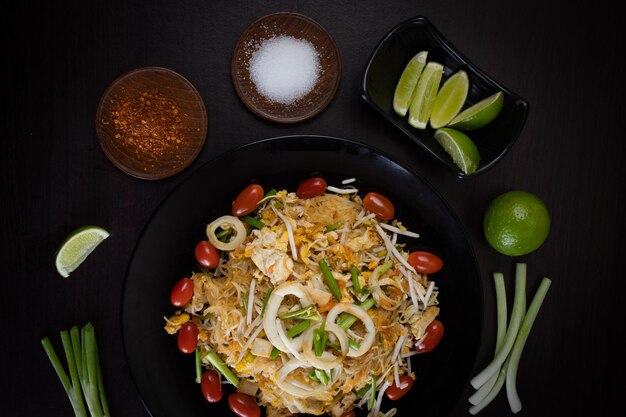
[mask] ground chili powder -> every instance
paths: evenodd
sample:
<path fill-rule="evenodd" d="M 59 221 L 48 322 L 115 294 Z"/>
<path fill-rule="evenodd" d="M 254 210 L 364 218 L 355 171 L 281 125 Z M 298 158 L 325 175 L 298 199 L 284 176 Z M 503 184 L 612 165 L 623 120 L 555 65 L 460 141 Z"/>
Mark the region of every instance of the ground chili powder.
<path fill-rule="evenodd" d="M 156 90 L 142 92 L 134 95 L 119 94 L 111 99 L 112 110 L 109 119 L 104 123 L 112 125 L 115 132 L 114 137 L 123 146 L 128 148 L 137 158 L 145 161 L 150 167 L 161 161 L 167 160 L 169 165 L 179 159 L 182 163 L 182 157 L 179 151 L 185 144 L 185 138 L 183 124 L 183 119 L 186 115 L 181 110 L 176 101 L 165 96 Z"/>

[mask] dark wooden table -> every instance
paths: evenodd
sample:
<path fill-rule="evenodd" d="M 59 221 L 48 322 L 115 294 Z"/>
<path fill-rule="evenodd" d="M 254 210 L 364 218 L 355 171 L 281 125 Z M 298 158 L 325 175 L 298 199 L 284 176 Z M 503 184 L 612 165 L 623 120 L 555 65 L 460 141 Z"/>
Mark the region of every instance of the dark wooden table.
<path fill-rule="evenodd" d="M 443 194 L 464 224 L 477 254 L 485 290 L 485 321 L 480 352 L 474 365 L 476 373 L 491 359 L 495 336 L 495 303 L 491 272 L 504 271 L 511 289 L 514 261 L 528 262 L 530 295 L 544 274 L 554 281 L 524 350 L 518 381 L 524 416 L 566 416 L 607 415 L 626 391 L 622 341 L 625 334 L 621 265 L 624 246 L 624 142 L 623 23 L 616 10 L 597 1 L 580 7 L 566 1 L 498 2 L 465 1 L 361 2 L 272 1 L 268 2 L 198 1 L 111 2 L 95 1 L 41 5 L 17 1 L 17 14 L 4 14 L 13 29 L 3 41 L 10 52 L 3 60 L 4 137 L 0 163 L 2 260 L 6 268 L 2 278 L 2 375 L 0 413 L 5 416 L 72 416 L 71 408 L 39 342 L 46 334 L 59 344 L 58 331 L 91 320 L 97 329 L 110 406 L 115 416 L 148 417 L 135 388 L 124 356 L 120 326 L 120 303 L 125 270 L 141 230 L 161 200 L 198 166 L 226 150 L 264 138 L 294 134 L 317 134 L 343 137 L 381 148 L 422 174 Z M 515 146 L 498 165 L 485 174 L 464 180 L 457 179 L 380 116 L 359 97 L 359 83 L 370 52 L 384 34 L 403 20 L 423 14 L 480 68 L 530 101 L 529 118 Z M 167 67 L 185 75 L 201 92 L 209 115 L 208 140 L 193 166 L 173 178 L 152 182 L 135 179 L 119 171 L 102 152 L 95 137 L 94 116 L 99 98 L 112 79 L 133 68 L 151 65 Z M 294 125 L 279 125 L 263 121 L 246 109 L 236 95 L 230 77 L 231 52 L 240 33 L 255 19 L 276 11 L 298 11 L 320 22 L 334 37 L 342 58 L 342 79 L 337 95 L 327 109 L 313 119 Z M 488 202 L 499 193 L 514 189 L 529 190 L 544 198 L 553 216 L 552 233 L 537 252 L 520 258 L 504 257 L 490 248 L 481 234 L 482 214 Z M 82 224 L 99 224 L 113 234 L 68 280 L 60 277 L 54 269 L 54 254 L 67 232 Z M 479 416 L 511 416 L 504 391 Z M 474 391 L 468 385 L 451 416 L 469 416 L 467 398 Z"/>

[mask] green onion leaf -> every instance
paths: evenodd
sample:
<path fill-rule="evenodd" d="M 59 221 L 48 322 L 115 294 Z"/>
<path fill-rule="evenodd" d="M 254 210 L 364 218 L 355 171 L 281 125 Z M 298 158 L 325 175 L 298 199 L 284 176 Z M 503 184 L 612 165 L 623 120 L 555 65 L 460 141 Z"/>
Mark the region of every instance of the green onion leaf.
<path fill-rule="evenodd" d="M 325 230 L 326 233 L 333 231 L 337 229 L 341 226 L 341 223 L 339 222 L 337 222 L 327 226 Z"/>
<path fill-rule="evenodd" d="M 279 319 L 280 318 L 284 320 L 289 319 L 317 320 L 319 320 L 320 317 L 316 309 L 314 303 L 303 308 L 293 311 L 286 312 L 279 315 Z"/>
<path fill-rule="evenodd" d="M 275 347 L 273 347 L 273 348 L 270 355 L 270 359 L 275 359 L 280 355 L 281 351 Z"/>
<path fill-rule="evenodd" d="M 324 385 L 328 385 L 329 381 L 329 379 L 328 375 L 324 370 L 316 369 L 315 370 L 315 374 L 319 381 Z"/>
<path fill-rule="evenodd" d="M 347 330 L 358 320 L 356 316 L 348 313 L 342 313 L 337 320 L 338 325 L 345 330 Z M 368 310 L 374 306 L 376 302 L 373 298 L 369 298 L 363 302 L 358 305 L 365 310 Z"/>
<path fill-rule="evenodd" d="M 370 410 L 374 407 L 376 399 L 376 376 L 372 374 L 371 378 L 372 378 L 371 382 L 370 393 L 370 398 L 368 402 L 368 409 Z"/>
<path fill-rule="evenodd" d="M 272 287 L 271 287 L 266 294 L 263 304 L 260 314 L 261 318 L 262 317 L 267 306 L 269 299 L 274 288 Z"/>
<path fill-rule="evenodd" d="M 201 383 L 202 371 L 201 360 L 201 356 L 200 347 L 195 348 L 195 363 L 196 377 L 195 382 L 197 383 Z"/>

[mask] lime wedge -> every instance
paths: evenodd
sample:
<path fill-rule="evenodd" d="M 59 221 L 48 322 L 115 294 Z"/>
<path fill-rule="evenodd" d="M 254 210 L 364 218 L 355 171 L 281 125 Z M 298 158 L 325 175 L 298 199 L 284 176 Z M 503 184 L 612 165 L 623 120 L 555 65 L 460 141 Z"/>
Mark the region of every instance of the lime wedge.
<path fill-rule="evenodd" d="M 495 119 L 503 108 L 504 96 L 502 90 L 484 99 L 464 110 L 450 121 L 449 126 L 461 130 L 468 131 L 480 128 L 486 125 Z"/>
<path fill-rule="evenodd" d="M 396 86 L 393 101 L 393 107 L 395 112 L 401 116 L 405 116 L 408 110 L 419 78 L 425 66 L 428 53 L 427 51 L 421 51 L 414 56 L 408 63 L 404 69 Z"/>
<path fill-rule="evenodd" d="M 461 110 L 466 100 L 469 89 L 469 80 L 466 72 L 461 69 L 448 78 L 443 84 L 436 97 L 430 117 L 430 124 L 433 129 L 437 129 L 446 126 Z"/>
<path fill-rule="evenodd" d="M 442 128 L 435 131 L 434 136 L 437 141 L 450 156 L 455 164 L 466 174 L 470 174 L 476 171 L 480 162 L 480 154 L 474 142 L 464 133 L 450 128 Z"/>
<path fill-rule="evenodd" d="M 89 225 L 78 228 L 71 232 L 63 242 L 56 256 L 56 269 L 61 276 L 66 277 L 77 268 L 98 245 L 109 236 L 109 232 L 101 227 L 92 225 Z"/>
<path fill-rule="evenodd" d="M 418 81 L 409 110 L 409 116 L 408 121 L 411 126 L 421 129 L 425 129 L 431 113 L 432 107 L 437 95 L 443 72 L 443 65 L 436 62 L 428 62 L 425 67 Z"/>

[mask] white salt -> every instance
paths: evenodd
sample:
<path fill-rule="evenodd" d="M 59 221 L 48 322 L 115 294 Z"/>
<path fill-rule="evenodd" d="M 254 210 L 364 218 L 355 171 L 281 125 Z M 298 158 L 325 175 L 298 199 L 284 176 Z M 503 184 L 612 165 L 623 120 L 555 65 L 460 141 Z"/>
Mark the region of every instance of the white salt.
<path fill-rule="evenodd" d="M 249 65 L 250 76 L 259 93 L 271 101 L 283 104 L 291 104 L 308 94 L 314 87 L 319 77 L 320 68 L 319 57 L 313 45 L 308 41 L 288 36 L 279 36 L 263 41 L 260 46 L 252 55 Z"/>

